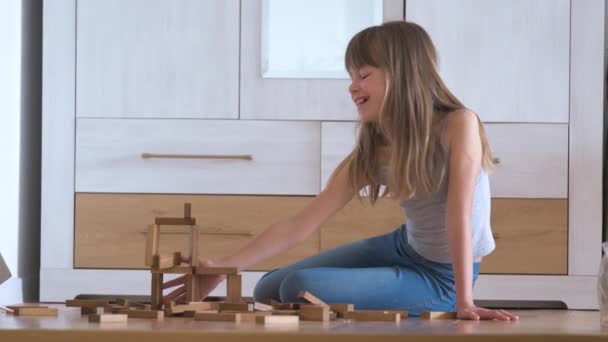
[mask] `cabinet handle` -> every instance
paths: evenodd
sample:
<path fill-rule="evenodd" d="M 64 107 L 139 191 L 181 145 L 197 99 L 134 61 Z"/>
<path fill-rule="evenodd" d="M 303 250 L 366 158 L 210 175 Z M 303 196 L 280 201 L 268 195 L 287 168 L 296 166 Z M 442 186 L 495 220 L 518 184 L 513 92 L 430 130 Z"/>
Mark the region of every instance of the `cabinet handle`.
<path fill-rule="evenodd" d="M 253 157 L 250 155 L 214 155 L 192 154 L 166 154 L 146 153 L 142 153 L 140 158 L 147 159 L 157 158 L 160 159 L 225 159 L 248 160 L 253 160 Z"/>
<path fill-rule="evenodd" d="M 241 231 L 237 230 L 229 231 L 204 231 L 200 230 L 200 235 L 211 235 L 238 236 L 251 237 L 255 235 L 252 231 Z M 188 235 L 191 233 L 185 230 L 175 231 L 162 231 L 161 229 L 160 235 Z M 147 235 L 147 230 L 139 232 L 144 235 Z"/>

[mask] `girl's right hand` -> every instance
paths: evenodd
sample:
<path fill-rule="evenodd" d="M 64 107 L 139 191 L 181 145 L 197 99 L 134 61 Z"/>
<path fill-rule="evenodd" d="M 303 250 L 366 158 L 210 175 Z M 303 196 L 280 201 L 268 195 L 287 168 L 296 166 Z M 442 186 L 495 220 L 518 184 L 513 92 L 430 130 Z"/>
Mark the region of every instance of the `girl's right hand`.
<path fill-rule="evenodd" d="M 163 284 L 163 289 L 173 288 L 177 286 L 179 287 L 163 297 L 163 302 L 166 303 L 173 301 L 177 303 L 186 303 L 186 291 L 185 282 L 186 276 L 184 275 L 169 281 L 168 281 Z M 195 295 L 195 301 L 200 301 L 206 298 L 212 290 L 213 291 L 226 277 L 226 275 L 194 275 L 198 277 L 199 289 L 199 293 Z M 220 262 L 209 259 L 201 259 L 198 264 L 201 267 L 228 267 Z M 187 258 L 182 260 L 189 263 L 189 259 Z"/>

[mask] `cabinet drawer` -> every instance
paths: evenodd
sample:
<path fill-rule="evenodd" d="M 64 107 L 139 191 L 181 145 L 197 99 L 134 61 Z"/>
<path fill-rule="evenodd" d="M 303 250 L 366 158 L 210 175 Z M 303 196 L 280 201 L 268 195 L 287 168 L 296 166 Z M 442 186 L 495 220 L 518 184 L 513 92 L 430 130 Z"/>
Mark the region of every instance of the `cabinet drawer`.
<path fill-rule="evenodd" d="M 192 216 L 196 218 L 201 230 L 199 245 L 200 256 L 215 258 L 233 254 L 267 227 L 278 220 L 294 214 L 306 205 L 313 197 L 280 196 L 158 195 L 124 194 L 81 194 L 76 194 L 75 235 L 75 268 L 106 268 L 129 269 L 145 268 L 144 263 L 146 232 L 148 225 L 154 223 L 154 218 L 162 216 L 183 216 L 183 203 L 188 202 L 192 203 Z M 281 255 L 267 260 L 251 268 L 253 270 L 270 270 L 293 262 L 319 252 L 319 232 L 310 238 Z M 160 253 L 168 253 L 179 251 L 188 254 L 188 234 L 184 227 L 161 226 L 160 245 Z"/>
<path fill-rule="evenodd" d="M 493 199 L 491 222 L 497 248 L 483 260 L 480 272 L 487 274 L 567 274 L 567 200 L 527 199 Z M 359 204 L 357 200 L 352 201 L 323 227 L 321 234 L 321 249 L 323 250 L 354 241 L 390 232 L 398 227 L 404 220 L 402 209 L 394 202 L 384 198 L 374 207 Z"/>
<path fill-rule="evenodd" d="M 492 196 L 504 198 L 567 198 L 568 162 L 568 124 L 485 124 L 489 141 L 494 152 L 494 156 L 500 160 L 495 171 L 490 177 Z M 326 122 L 322 124 L 322 161 L 321 166 L 322 172 L 321 179 L 323 188 L 334 169 L 345 156 L 351 151 L 355 144 L 356 128 L 355 123 Z"/>
<path fill-rule="evenodd" d="M 254 194 L 309 195 L 317 194 L 319 190 L 320 148 L 320 124 L 316 122 L 299 122 L 219 120 L 77 119 L 76 161 L 76 192 L 150 193 L 207 194 Z M 252 160 L 236 159 L 218 159 L 216 156 L 234 158 L 251 156 Z M 158 158 L 142 158 L 143 153 L 155 154 Z"/>

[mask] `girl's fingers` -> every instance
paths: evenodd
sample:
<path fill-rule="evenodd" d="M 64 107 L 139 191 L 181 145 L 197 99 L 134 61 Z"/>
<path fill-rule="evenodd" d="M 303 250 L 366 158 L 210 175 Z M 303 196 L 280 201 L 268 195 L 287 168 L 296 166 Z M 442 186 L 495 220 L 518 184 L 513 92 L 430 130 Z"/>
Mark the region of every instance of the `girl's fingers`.
<path fill-rule="evenodd" d="M 173 287 L 184 284 L 185 282 L 185 275 L 176 278 L 172 280 L 168 281 L 163 284 L 163 289 L 167 289 Z"/>
<path fill-rule="evenodd" d="M 498 310 L 503 314 L 508 316 L 512 319 L 510 320 L 517 320 L 520 318 L 516 315 L 512 314 L 509 312 L 505 310 Z"/>

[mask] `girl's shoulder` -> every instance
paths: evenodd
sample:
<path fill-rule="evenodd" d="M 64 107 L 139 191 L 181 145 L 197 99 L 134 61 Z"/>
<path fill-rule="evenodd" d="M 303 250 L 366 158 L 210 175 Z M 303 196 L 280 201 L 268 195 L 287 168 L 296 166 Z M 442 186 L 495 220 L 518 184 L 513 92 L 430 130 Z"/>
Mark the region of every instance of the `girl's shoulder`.
<path fill-rule="evenodd" d="M 453 139 L 457 137 L 461 137 L 468 132 L 474 133 L 478 134 L 480 121 L 477 114 L 469 109 L 463 108 L 447 113 L 442 120 L 442 143 L 448 148 L 451 144 Z"/>

